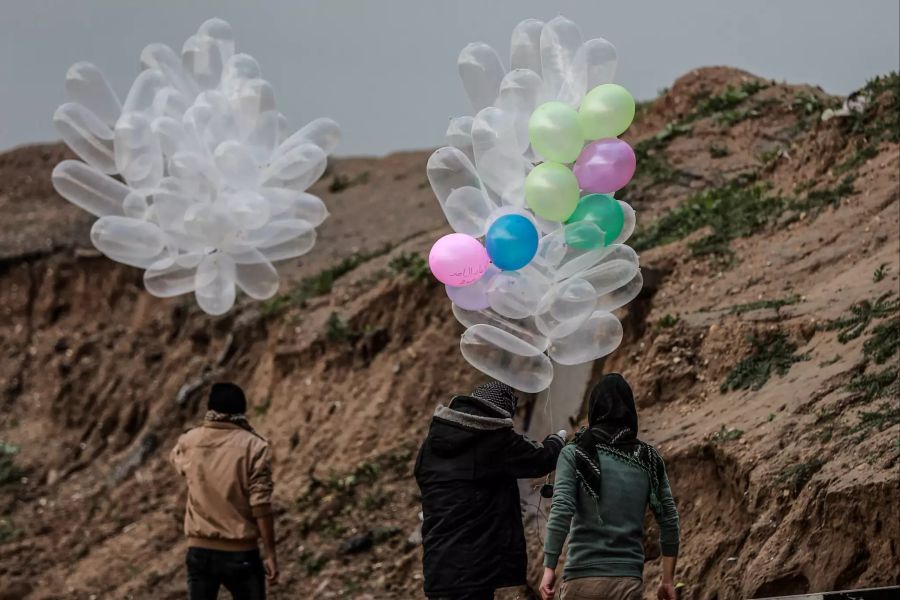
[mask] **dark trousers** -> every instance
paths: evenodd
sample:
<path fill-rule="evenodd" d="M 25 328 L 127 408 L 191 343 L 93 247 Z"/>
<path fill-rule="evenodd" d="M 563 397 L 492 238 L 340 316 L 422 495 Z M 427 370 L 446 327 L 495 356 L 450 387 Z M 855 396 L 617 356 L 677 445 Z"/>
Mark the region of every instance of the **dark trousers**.
<path fill-rule="evenodd" d="M 258 550 L 231 552 L 192 547 L 188 549 L 186 558 L 189 600 L 217 600 L 220 587 L 223 586 L 231 593 L 233 600 L 265 600 L 265 572 Z"/>
<path fill-rule="evenodd" d="M 494 600 L 494 590 L 487 590 L 485 591 L 475 591 L 443 596 L 434 597 L 430 597 L 429 600 Z"/>

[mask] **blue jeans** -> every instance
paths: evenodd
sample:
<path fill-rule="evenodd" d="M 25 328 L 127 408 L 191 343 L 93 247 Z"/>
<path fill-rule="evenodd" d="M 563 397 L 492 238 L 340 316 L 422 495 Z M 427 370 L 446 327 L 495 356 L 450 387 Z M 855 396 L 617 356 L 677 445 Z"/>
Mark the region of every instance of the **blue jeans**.
<path fill-rule="evenodd" d="M 223 586 L 231 593 L 233 600 L 265 600 L 265 572 L 258 550 L 234 552 L 223 551 L 192 547 L 188 549 L 186 558 L 189 600 L 217 600 L 220 587 Z"/>

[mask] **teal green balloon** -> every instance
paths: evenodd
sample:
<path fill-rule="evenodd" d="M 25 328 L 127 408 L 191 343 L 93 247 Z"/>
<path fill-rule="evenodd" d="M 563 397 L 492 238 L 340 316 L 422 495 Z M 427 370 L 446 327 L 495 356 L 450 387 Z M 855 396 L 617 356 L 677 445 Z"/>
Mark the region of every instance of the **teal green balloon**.
<path fill-rule="evenodd" d="M 531 210 L 540 217 L 552 221 L 563 222 L 570 218 L 579 202 L 580 189 L 576 178 L 571 169 L 564 165 L 552 162 L 545 162 L 535 167 L 527 176 L 524 187 L 525 200 Z"/>
<path fill-rule="evenodd" d="M 530 142 L 535 151 L 547 161 L 561 163 L 571 163 L 575 161 L 584 146 L 584 139 L 582 135 L 582 125 L 577 111 L 563 102 L 551 101 L 538 106 L 530 117 L 528 127 Z"/>
<path fill-rule="evenodd" d="M 588 222 L 596 224 L 604 233 L 604 238 L 594 245 L 590 248 L 611 245 L 623 230 L 625 216 L 620 204 L 611 195 L 601 194 L 591 194 L 582 198 L 569 218 L 567 223 Z M 579 241 L 578 244 L 573 244 L 567 239 L 567 243 L 583 249 L 589 249 L 585 247 L 590 241 Z"/>
<path fill-rule="evenodd" d="M 635 102 L 630 93 L 622 86 L 615 84 L 601 84 L 587 93 L 583 99 L 578 112 L 581 124 L 582 134 L 586 140 L 593 140 L 617 137 L 626 131 L 633 120 L 635 113 Z"/>

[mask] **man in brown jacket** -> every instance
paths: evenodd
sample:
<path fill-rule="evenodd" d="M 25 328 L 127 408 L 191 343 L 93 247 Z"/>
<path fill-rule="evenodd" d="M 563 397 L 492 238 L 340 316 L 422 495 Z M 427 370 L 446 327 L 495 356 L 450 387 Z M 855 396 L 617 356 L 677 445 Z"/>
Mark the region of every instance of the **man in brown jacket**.
<path fill-rule="evenodd" d="M 180 437 L 171 453 L 170 460 L 180 474 L 186 478 L 188 489 L 184 528 L 188 541 L 187 563 L 189 600 L 216 600 L 221 585 L 229 590 L 235 600 L 264 600 L 266 592 L 266 579 L 274 584 L 278 576 L 271 498 L 273 489 L 269 443 L 253 431 L 245 416 L 246 400 L 240 387 L 231 383 L 216 383 L 211 388 L 206 416 L 202 425 L 189 430 Z M 264 562 L 258 550 L 258 538 L 262 538 L 265 554 Z"/>

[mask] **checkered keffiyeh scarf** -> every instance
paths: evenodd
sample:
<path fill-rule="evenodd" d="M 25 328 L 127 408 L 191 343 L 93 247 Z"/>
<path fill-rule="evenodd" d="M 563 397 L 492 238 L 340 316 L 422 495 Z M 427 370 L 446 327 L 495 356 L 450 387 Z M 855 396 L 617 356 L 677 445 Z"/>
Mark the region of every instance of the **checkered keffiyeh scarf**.
<path fill-rule="evenodd" d="M 512 417 L 515 412 L 518 400 L 514 390 L 509 386 L 500 382 L 493 381 L 488 383 L 477 386 L 472 393 L 472 396 L 488 403 L 502 411 L 508 417 Z"/>

